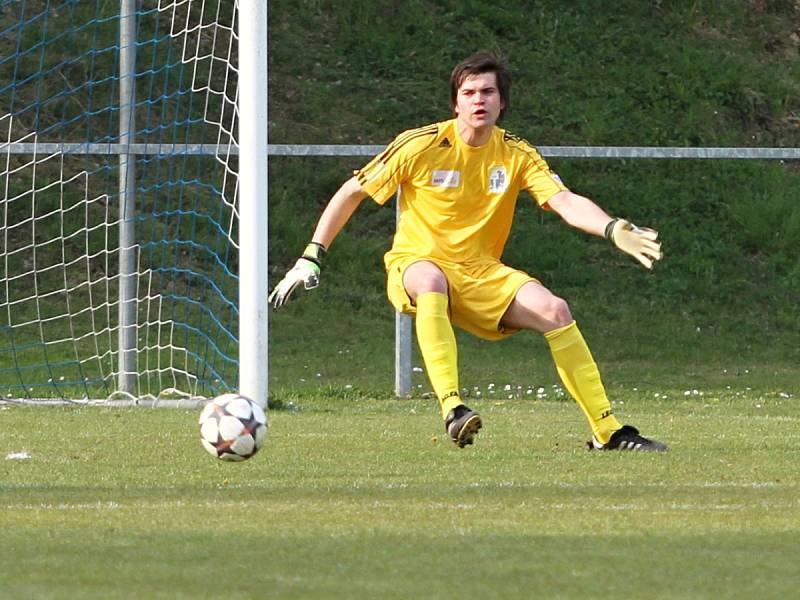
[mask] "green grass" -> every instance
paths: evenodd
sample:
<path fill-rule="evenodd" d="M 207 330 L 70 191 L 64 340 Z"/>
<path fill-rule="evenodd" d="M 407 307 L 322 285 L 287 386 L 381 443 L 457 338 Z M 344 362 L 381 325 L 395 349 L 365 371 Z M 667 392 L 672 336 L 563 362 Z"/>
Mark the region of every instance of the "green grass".
<path fill-rule="evenodd" d="M 499 49 L 510 58 L 515 79 L 507 126 L 543 145 L 770 145 L 796 142 L 799 135 L 791 117 L 800 92 L 796 79 L 800 65 L 797 40 L 792 36 L 799 11 L 792 1 L 768 2 L 762 8 L 736 0 L 686 0 L 643 2 L 636 0 L 566 2 L 562 0 L 510 0 L 501 7 L 485 1 L 355 0 L 349 2 L 276 0 L 270 3 L 271 139 L 297 143 L 356 142 L 375 143 L 398 130 L 449 116 L 447 78 L 454 63 L 480 48 Z"/>
<path fill-rule="evenodd" d="M 551 160 L 550 164 L 571 188 L 594 199 L 610 212 L 659 229 L 666 257 L 650 275 L 603 242 L 577 233 L 522 198 L 504 260 L 528 271 L 568 301 L 597 361 L 618 415 L 673 446 L 666 456 L 589 454 L 582 449 L 587 429 L 574 403 L 564 400 L 546 345 L 538 336 L 521 335 L 499 344 L 459 335 L 461 384 L 487 423 L 476 446 L 460 452 L 445 438 L 424 372 L 414 372 L 411 400 L 391 400 L 394 335 L 381 261 L 394 229 L 394 210 L 365 203 L 328 253 L 320 288 L 270 316 L 270 387 L 273 408 L 270 437 L 263 453 L 244 465 L 223 465 L 201 451 L 193 411 L 0 407 L 0 598 L 433 598 L 471 596 L 482 598 L 787 598 L 798 589 L 800 509 L 796 455 L 799 440 L 800 238 L 799 172 L 794 161 Z M 503 125 L 537 145 L 799 146 L 800 69 L 796 2 L 683 1 L 529 2 L 276 0 L 270 2 L 270 142 L 387 144 L 400 130 L 449 117 L 447 77 L 454 62 L 479 48 L 499 48 L 509 57 L 515 80 L 511 112 Z M 275 284 L 305 245 L 326 200 L 364 158 L 272 158 L 270 162 L 270 286 Z M 113 21 L 80 36 L 80 45 L 102 46 L 116 35 Z M 9 61 L 0 74 L 5 82 L 39 68 L 33 53 L 18 65 Z M 20 110 L 40 84 L 31 83 L 0 98 Z M 56 91 L 60 81 L 84 82 L 85 72 L 71 67 L 40 85 Z M 75 103 L 42 112 L 43 125 L 79 113 Z M 50 33 L 93 8 L 80 5 L 49 21 Z M 62 345 L 48 348 L 50 364 L 74 357 Z M 19 222 L 31 212 L 21 202 L 9 207 L 9 222 Z M 155 237 L 178 227 L 161 217 L 149 228 Z M 2 372 L 0 398 L 17 384 L 16 373 Z M 74 43 L 52 48 L 47 64 L 59 63 Z M 10 369 L 10 342 L 3 341 L 0 369 Z M 42 220 L 39 232 L 51 237 L 60 223 Z M 103 124 L 91 118 L 74 126 L 91 133 Z M 9 179 L 12 192 L 30 188 L 29 180 Z M 19 281 L 15 293 L 32 295 L 32 281 Z M 95 93 L 96 110 L 112 90 L 106 86 Z M 21 43 L 36 44 L 38 33 L 29 29 Z M 141 80 L 158 93 L 167 82 Z M 28 460 L 2 460 L 25 449 Z M 1 43 L 11 56 L 16 46 L 7 37 Z M 157 117 L 148 107 L 142 125 Z M 141 26 L 163 28 L 150 17 Z M 38 182 L 53 174 L 39 168 Z"/>
<path fill-rule="evenodd" d="M 460 451 L 446 440 L 432 401 L 357 397 L 299 401 L 298 410 L 271 411 L 271 431 L 263 452 L 247 463 L 235 466 L 215 461 L 200 448 L 195 422 L 197 411 L 0 407 L 0 458 L 25 449 L 30 459 L 0 461 L 1 593 L 2 598 L 392 598 L 472 596 L 482 598 L 575 598 L 624 596 L 667 598 L 790 598 L 800 581 L 797 570 L 800 511 L 795 453 L 800 437 L 798 398 L 782 396 L 762 386 L 728 389 L 705 389 L 703 396 L 655 398 L 643 390 L 619 392 L 615 409 L 622 418 L 671 443 L 670 453 L 659 455 L 590 454 L 582 449 L 587 430 L 572 402 L 548 400 L 475 400 L 487 424 L 475 446 Z"/>

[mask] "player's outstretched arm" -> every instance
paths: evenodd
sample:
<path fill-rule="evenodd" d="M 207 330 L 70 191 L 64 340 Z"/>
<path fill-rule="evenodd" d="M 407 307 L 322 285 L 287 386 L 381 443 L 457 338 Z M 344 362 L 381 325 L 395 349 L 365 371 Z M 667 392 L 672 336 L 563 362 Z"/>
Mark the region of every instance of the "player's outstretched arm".
<path fill-rule="evenodd" d="M 318 287 L 322 261 L 330 245 L 362 201 L 367 195 L 354 177 L 344 183 L 334 195 L 324 210 L 311 241 L 306 247 L 302 255 L 269 295 L 268 301 L 277 309 L 284 305 L 289 299 L 296 288 L 302 283 L 304 288 L 308 290 Z"/>
<path fill-rule="evenodd" d="M 564 191 L 557 194 L 547 202 L 548 206 L 570 225 L 595 235 L 603 235 L 621 250 L 632 256 L 649 270 L 655 262 L 662 258 L 661 245 L 658 239 L 658 233 L 653 229 L 637 227 L 625 219 L 613 219 L 595 203 L 587 198 L 568 191 Z"/>

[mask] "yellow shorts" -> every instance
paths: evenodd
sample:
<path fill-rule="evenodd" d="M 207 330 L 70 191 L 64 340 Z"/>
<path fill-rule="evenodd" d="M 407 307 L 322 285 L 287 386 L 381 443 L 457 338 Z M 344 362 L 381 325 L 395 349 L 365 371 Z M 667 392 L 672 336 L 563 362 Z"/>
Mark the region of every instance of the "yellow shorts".
<path fill-rule="evenodd" d="M 416 262 L 427 261 L 434 263 L 442 270 L 448 282 L 449 307 L 451 322 L 460 328 L 484 339 L 499 340 L 519 330 L 500 326 L 500 321 L 521 287 L 528 282 L 539 282 L 526 273 L 507 266 L 497 260 L 489 258 L 467 264 L 456 264 L 421 256 L 402 256 L 393 259 L 387 266 L 387 293 L 390 301 L 397 311 L 414 316 L 416 309 L 403 286 L 403 275 L 407 267 Z"/>

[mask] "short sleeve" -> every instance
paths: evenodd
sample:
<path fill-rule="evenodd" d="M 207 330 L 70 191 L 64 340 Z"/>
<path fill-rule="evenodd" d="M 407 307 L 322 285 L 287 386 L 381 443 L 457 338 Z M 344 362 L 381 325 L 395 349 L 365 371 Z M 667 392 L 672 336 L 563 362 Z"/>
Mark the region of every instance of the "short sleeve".
<path fill-rule="evenodd" d="M 384 204 L 392 197 L 404 178 L 402 170 L 397 164 L 384 162 L 383 156 L 385 152 L 376 156 L 362 168 L 354 171 L 354 175 L 366 193 L 374 199 L 378 204 Z"/>
<path fill-rule="evenodd" d="M 385 150 L 376 156 L 362 168 L 354 171 L 354 175 L 366 193 L 372 197 L 378 204 L 384 204 L 393 197 L 398 187 L 408 178 L 413 166 L 413 159 L 423 150 L 428 147 L 437 134 L 438 128 L 435 124 L 401 133 L 389 144 Z"/>
<path fill-rule="evenodd" d="M 552 171 L 546 162 L 535 148 L 522 141 L 520 149 L 526 156 L 522 176 L 522 187 L 528 191 L 540 206 L 544 206 L 550 198 L 561 191 L 569 191 L 558 175 Z"/>

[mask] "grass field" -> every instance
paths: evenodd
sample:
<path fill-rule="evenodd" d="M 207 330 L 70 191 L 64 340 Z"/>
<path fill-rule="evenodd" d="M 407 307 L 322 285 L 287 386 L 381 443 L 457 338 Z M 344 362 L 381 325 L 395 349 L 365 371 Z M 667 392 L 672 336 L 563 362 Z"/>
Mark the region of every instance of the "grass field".
<path fill-rule="evenodd" d="M 476 445 L 461 451 L 445 439 L 432 401 L 356 398 L 301 401 L 295 410 L 272 410 L 270 436 L 263 452 L 246 464 L 229 465 L 208 457 L 197 442 L 196 410 L 0 407 L 0 563 L 0 598 L 589 598 L 612 597 L 695 598 L 789 598 L 800 585 L 800 481 L 796 463 L 800 434 L 800 408 L 795 394 L 744 388 L 662 399 L 640 391 L 617 392 L 615 409 L 622 418 L 671 443 L 670 453 L 654 455 L 585 452 L 586 428 L 573 402 L 529 399 L 475 400 L 487 424 Z M 24 451 L 29 459 L 9 458 Z"/>
<path fill-rule="evenodd" d="M 568 302 L 596 358 L 619 417 L 672 446 L 666 455 L 590 453 L 583 449 L 588 430 L 577 407 L 562 394 L 547 346 L 538 336 L 521 335 L 497 345 L 458 334 L 461 383 L 486 422 L 476 446 L 460 451 L 445 437 L 425 373 L 414 370 L 412 399 L 390 400 L 394 334 L 381 260 L 395 229 L 395 212 L 366 201 L 330 250 L 318 291 L 299 295 L 285 311 L 270 312 L 270 436 L 263 453 L 241 466 L 215 461 L 201 449 L 194 410 L 0 406 L 0 599 L 77 598 L 603 598 L 793 598 L 800 587 L 800 348 L 800 260 L 800 206 L 798 161 L 593 160 L 555 158 L 549 162 L 573 191 L 590 196 L 611 213 L 660 230 L 666 258 L 649 274 L 603 241 L 582 235 L 522 198 L 504 260 L 533 274 Z M 455 61 L 480 48 L 502 49 L 515 73 L 513 108 L 503 126 L 539 145 L 799 147 L 800 54 L 798 2 L 733 1 L 506 2 L 270 0 L 270 143 L 385 144 L 404 129 L 448 118 L 447 76 Z M 329 196 L 367 157 L 271 157 L 269 168 L 269 278 L 273 287 L 294 262 Z M 14 306 L 15 321 L 32 321 L 31 333 L 0 329 L 0 399 L 63 393 L 47 384 L 64 374 L 51 370 L 77 355 L 71 345 L 36 346 L 41 325 Z M 50 39 L 95 3 L 72 3 L 47 23 Z M 39 220 L 35 231 L 47 239 L 60 235 L 60 222 Z M 37 121 L 65 120 L 56 103 L 44 103 Z M 25 277 L 13 292 L 31 298 L 43 281 Z M 8 85 L 4 101 L 20 109 L 31 99 Z M 28 217 L 31 207 L 18 201 L 5 218 L 8 224 Z M 0 71 L 4 83 L 27 71 L 8 59 Z M 160 237 L 173 226 L 160 213 L 150 229 Z M 140 187 L 160 171 L 143 162 Z M 19 194 L 30 186 L 21 177 L 6 182 Z M 98 385 L 85 393 L 103 399 L 109 392 Z M 148 101 L 140 126 L 156 116 Z M 30 51 L 25 59 L 34 71 L 40 55 Z M 90 137 L 93 120 L 75 122 Z M 40 84 L 55 87 L 69 71 Z M 48 325 L 59 340 L 73 337 Z M 9 28 L 19 13 L 5 10 Z M 202 226 L 191 239 L 209 238 Z M 206 320 L 192 315 L 189 329 Z"/>

